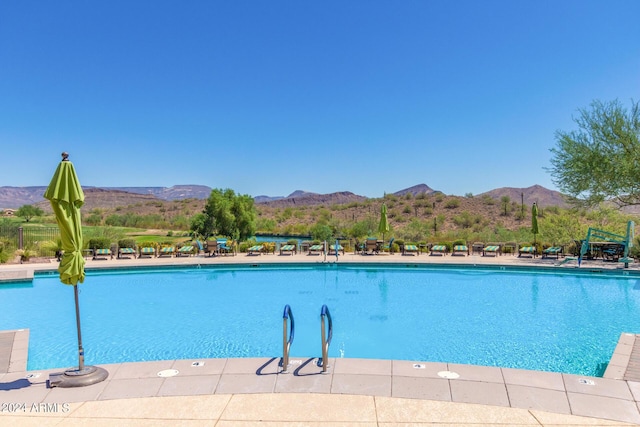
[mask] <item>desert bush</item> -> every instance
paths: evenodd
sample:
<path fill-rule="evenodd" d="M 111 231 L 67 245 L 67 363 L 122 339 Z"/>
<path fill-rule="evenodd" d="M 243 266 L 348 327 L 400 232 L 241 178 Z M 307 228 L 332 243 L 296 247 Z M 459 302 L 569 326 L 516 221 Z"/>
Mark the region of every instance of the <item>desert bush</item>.
<path fill-rule="evenodd" d="M 88 240 L 87 247 L 90 249 L 109 249 L 111 244 L 111 239 L 107 237 L 95 237 Z"/>
<path fill-rule="evenodd" d="M 135 240 L 133 239 L 119 239 L 117 243 L 119 248 L 135 248 L 136 244 Z"/>
<path fill-rule="evenodd" d="M 460 207 L 460 200 L 456 199 L 450 199 L 445 202 L 444 207 L 447 209 L 454 209 Z"/>

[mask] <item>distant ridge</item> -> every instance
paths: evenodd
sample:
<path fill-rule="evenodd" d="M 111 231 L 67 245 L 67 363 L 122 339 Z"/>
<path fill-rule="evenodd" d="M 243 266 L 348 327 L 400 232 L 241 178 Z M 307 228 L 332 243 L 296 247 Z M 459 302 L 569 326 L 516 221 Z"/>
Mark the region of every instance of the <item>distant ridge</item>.
<path fill-rule="evenodd" d="M 357 195 L 351 192 L 346 191 L 327 194 L 323 194 L 311 193 L 298 190 L 286 198 L 265 202 L 265 205 L 278 207 L 295 206 L 303 206 L 344 204 L 363 201 L 367 199 L 366 197 Z"/>
<path fill-rule="evenodd" d="M 569 204 L 560 192 L 548 189 L 537 184 L 526 188 L 521 188 L 505 187 L 492 190 L 478 195 L 477 197 L 488 196 L 494 199 L 500 199 L 505 196 L 508 196 L 512 201 L 521 202 L 524 195 L 524 203 L 527 205 L 532 205 L 535 201 L 540 207 L 551 206 L 556 206 L 565 208 L 569 206 Z"/>
<path fill-rule="evenodd" d="M 212 189 L 211 187 L 200 185 L 177 185 L 170 187 L 108 187 L 103 189 L 108 190 L 116 190 L 125 191 L 130 193 L 143 194 L 151 194 L 163 200 L 179 200 L 191 198 L 200 199 L 206 199 L 210 196 Z"/>
<path fill-rule="evenodd" d="M 396 192 L 392 195 L 399 196 L 403 196 L 407 194 L 411 194 L 414 196 L 425 193 L 423 194 L 441 193 L 440 191 L 434 190 L 425 184 L 419 184 Z"/>
<path fill-rule="evenodd" d="M 124 197 L 124 193 L 129 193 L 143 195 L 150 195 L 161 200 L 179 200 L 192 198 L 199 199 L 207 199 L 211 192 L 211 188 L 206 186 L 198 185 L 177 185 L 170 187 L 104 187 L 82 186 L 85 193 L 91 189 L 97 189 L 108 192 L 113 191 Z M 9 208 L 18 208 L 24 205 L 31 205 L 44 201 L 43 195 L 47 187 L 43 186 L 15 187 L 4 186 L 0 188 L 0 209 Z"/>
<path fill-rule="evenodd" d="M 83 187 L 86 193 L 93 189 L 97 191 L 95 195 L 97 199 L 104 198 L 107 205 L 112 205 L 116 203 L 121 206 L 133 203 L 155 200 L 168 201 L 190 199 L 207 200 L 212 190 L 209 186 L 195 185 L 176 185 L 171 187 Z M 344 204 L 366 200 L 367 198 L 348 191 L 322 194 L 301 190 L 297 190 L 285 197 L 261 195 L 254 198 L 256 204 L 266 204 L 274 206 L 319 205 Z M 509 196 L 512 201 L 520 202 L 523 193 L 526 204 L 532 204 L 535 200 L 542 206 L 551 206 L 568 207 L 569 205 L 562 194 L 538 185 L 525 188 L 502 187 L 481 194 L 475 197 L 487 196 L 498 200 L 504 196 Z M 15 209 L 25 205 L 34 205 L 44 201 L 43 195 L 47 186 L 33 186 L 23 187 L 1 186 L 0 191 L 0 209 L 11 208 Z M 425 184 L 419 184 L 393 193 L 397 196 L 425 194 L 443 194 Z M 146 196 L 136 201 L 134 196 Z M 91 203 L 84 203 L 86 208 Z"/>

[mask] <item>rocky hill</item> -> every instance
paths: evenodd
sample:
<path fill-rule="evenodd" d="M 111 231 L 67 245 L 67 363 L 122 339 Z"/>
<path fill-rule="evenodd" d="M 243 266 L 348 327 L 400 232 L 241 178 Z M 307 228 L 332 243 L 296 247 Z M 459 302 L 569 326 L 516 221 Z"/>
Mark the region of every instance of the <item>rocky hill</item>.
<path fill-rule="evenodd" d="M 101 190 L 94 193 L 95 198 L 105 197 L 105 204 L 110 206 L 119 199 L 123 199 L 120 205 L 126 205 L 133 195 L 139 195 L 150 196 L 156 199 L 168 201 L 190 199 L 207 199 L 211 192 L 211 188 L 206 186 L 198 185 L 177 185 L 170 187 L 112 187 L 100 188 L 89 186 L 84 186 L 83 189 L 86 193 L 92 190 Z M 30 205 L 37 204 L 44 201 L 43 195 L 47 187 L 43 186 L 19 187 L 4 186 L 0 188 L 0 209 L 9 208 L 15 209 L 25 205 Z M 104 192 L 114 192 L 113 196 L 109 196 Z"/>
<path fill-rule="evenodd" d="M 122 206 L 138 206 L 150 204 L 156 206 L 156 210 L 161 205 L 163 201 L 154 195 L 150 194 L 141 194 L 112 189 L 92 188 L 84 188 L 85 202 L 82 209 L 86 212 L 96 209 L 108 210 L 112 210 Z M 49 200 L 43 200 L 34 204 L 48 213 L 52 211 Z"/>
<path fill-rule="evenodd" d="M 559 192 L 545 188 L 539 185 L 535 185 L 525 188 L 519 188 L 505 187 L 492 190 L 478 195 L 478 197 L 488 196 L 499 201 L 502 197 L 507 196 L 514 202 L 521 203 L 524 196 L 524 205 L 532 205 L 534 201 L 540 206 L 556 206 L 565 208 L 569 206 L 564 196 Z"/>
<path fill-rule="evenodd" d="M 86 197 L 85 208 L 109 208 L 139 204 L 145 204 L 157 201 L 174 201 L 190 199 L 203 200 L 209 197 L 211 191 L 211 187 L 196 185 L 178 185 L 170 187 L 118 187 L 106 188 L 84 187 Z M 257 204 L 275 207 L 327 205 L 339 205 L 363 201 L 368 198 L 346 191 L 324 194 L 320 194 L 301 190 L 297 190 L 285 197 L 258 196 L 254 199 Z M 520 203 L 524 193 L 524 203 L 529 205 L 536 201 L 541 206 L 557 206 L 564 207 L 568 206 L 562 194 L 556 191 L 550 190 L 538 185 L 525 188 L 505 187 L 489 191 L 475 197 L 489 197 L 498 200 L 505 196 L 509 197 L 511 201 Z M 48 203 L 42 198 L 47 187 L 43 186 L 21 187 L 6 187 L 0 187 L 0 209 L 9 208 L 18 208 L 24 205 L 31 204 L 48 207 Z M 423 194 L 428 195 L 443 194 L 425 184 L 420 184 L 392 193 L 396 196 L 403 197 L 410 193 L 413 197 Z"/>
<path fill-rule="evenodd" d="M 415 196 L 419 194 L 426 194 L 441 193 L 440 191 L 434 190 L 425 184 L 420 184 L 392 193 L 397 196 L 403 196 L 407 194 L 411 194 L 411 195 Z"/>
<path fill-rule="evenodd" d="M 299 190 L 287 197 L 261 203 L 261 204 L 273 207 L 302 206 L 327 205 L 337 205 L 363 201 L 367 199 L 366 197 L 357 195 L 351 192 L 346 191 L 327 194 L 321 194 L 306 192 Z"/>

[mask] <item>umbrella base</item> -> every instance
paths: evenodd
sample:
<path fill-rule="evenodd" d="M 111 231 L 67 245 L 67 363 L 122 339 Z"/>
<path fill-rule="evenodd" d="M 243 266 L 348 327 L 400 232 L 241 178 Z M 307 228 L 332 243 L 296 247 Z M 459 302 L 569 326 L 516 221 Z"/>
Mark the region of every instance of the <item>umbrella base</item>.
<path fill-rule="evenodd" d="M 103 368 L 92 366 L 85 366 L 82 370 L 76 369 L 71 369 L 64 372 L 54 373 L 50 374 L 48 382 L 48 387 L 60 387 L 64 388 L 81 387 L 98 383 L 104 381 L 108 376 L 108 372 Z"/>

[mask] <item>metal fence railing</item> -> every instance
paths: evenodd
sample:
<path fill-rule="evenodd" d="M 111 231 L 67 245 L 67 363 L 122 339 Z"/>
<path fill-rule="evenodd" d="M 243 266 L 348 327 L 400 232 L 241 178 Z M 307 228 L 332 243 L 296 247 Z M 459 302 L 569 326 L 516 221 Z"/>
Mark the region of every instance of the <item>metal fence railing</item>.
<path fill-rule="evenodd" d="M 56 242 L 60 237 L 59 229 L 56 227 L 18 227 L 10 226 L 0 226 L 0 241 L 7 251 L 18 249 L 28 249 L 37 250 L 41 256 L 55 256 L 55 249 L 46 249 L 40 245 L 44 242 Z"/>

